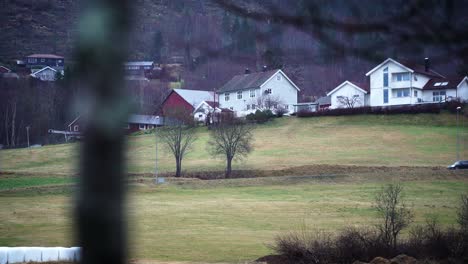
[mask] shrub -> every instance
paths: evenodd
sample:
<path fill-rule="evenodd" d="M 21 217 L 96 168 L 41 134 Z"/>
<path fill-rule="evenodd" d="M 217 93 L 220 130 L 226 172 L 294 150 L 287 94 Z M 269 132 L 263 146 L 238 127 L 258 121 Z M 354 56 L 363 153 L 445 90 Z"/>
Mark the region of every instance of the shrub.
<path fill-rule="evenodd" d="M 462 195 L 461 198 L 461 205 L 458 211 L 457 217 L 457 221 L 460 226 L 461 230 L 464 231 L 468 236 L 468 195 Z"/>
<path fill-rule="evenodd" d="M 399 106 L 379 107 L 366 107 L 348 108 L 344 108 L 330 109 L 314 112 L 306 111 L 302 110 L 296 113 L 298 117 L 305 117 L 328 116 L 342 116 L 347 115 L 370 114 L 382 115 L 403 114 L 408 114 L 431 113 L 440 113 L 441 105 L 437 104 L 424 104 L 420 105 Z"/>
<path fill-rule="evenodd" d="M 279 106 L 276 110 L 275 112 L 277 117 L 279 118 L 284 116 L 284 114 L 285 114 L 289 111 L 284 108 L 285 107 Z"/>
<path fill-rule="evenodd" d="M 456 113 L 458 107 L 461 107 L 461 111 L 464 112 L 464 105 L 460 100 L 456 99 L 457 100 L 452 100 L 445 103 L 444 105 L 444 109 L 448 110 L 451 113 Z"/>
<path fill-rule="evenodd" d="M 248 114 L 246 117 L 247 120 L 259 123 L 263 123 L 269 121 L 274 115 L 271 110 L 266 110 L 262 111 L 258 110 L 254 113 Z"/>

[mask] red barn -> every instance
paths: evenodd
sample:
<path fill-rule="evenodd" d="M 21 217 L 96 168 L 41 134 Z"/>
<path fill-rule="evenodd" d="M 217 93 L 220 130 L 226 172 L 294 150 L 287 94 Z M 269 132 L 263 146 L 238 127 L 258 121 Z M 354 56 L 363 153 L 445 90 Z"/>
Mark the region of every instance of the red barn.
<path fill-rule="evenodd" d="M 165 115 L 171 109 L 178 108 L 182 108 L 187 110 L 193 112 L 200 103 L 204 101 L 211 101 L 215 100 L 214 96 L 214 92 L 197 90 L 173 89 L 169 95 L 166 98 L 162 104 L 162 114 Z"/>

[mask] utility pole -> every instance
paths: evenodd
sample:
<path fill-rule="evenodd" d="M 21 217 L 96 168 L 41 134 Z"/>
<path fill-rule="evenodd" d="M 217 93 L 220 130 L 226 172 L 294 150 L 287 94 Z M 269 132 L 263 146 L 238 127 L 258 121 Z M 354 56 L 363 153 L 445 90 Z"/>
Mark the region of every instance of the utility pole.
<path fill-rule="evenodd" d="M 457 112 L 456 117 L 457 132 L 456 130 L 457 137 L 456 148 L 456 160 L 459 161 L 460 159 L 460 144 L 459 121 L 459 113 L 461 109 L 460 105 L 459 107 L 456 108 Z"/>
<path fill-rule="evenodd" d="M 27 141 L 28 149 L 30 147 L 29 134 L 29 132 L 30 126 L 26 126 L 27 134 Z"/>
<path fill-rule="evenodd" d="M 159 116 L 157 116 L 156 119 L 157 120 L 155 128 L 155 184 L 158 184 L 158 136 L 157 131 L 159 120 Z"/>

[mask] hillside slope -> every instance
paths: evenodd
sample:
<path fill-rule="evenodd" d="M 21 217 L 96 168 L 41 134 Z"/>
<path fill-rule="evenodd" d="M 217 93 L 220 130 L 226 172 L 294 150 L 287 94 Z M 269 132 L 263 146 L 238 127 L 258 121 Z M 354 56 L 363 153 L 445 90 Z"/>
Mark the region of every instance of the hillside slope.
<path fill-rule="evenodd" d="M 337 117 L 303 118 L 287 118 L 277 119 L 264 125 L 259 125 L 254 131 L 254 150 L 246 159 L 236 162 L 233 169 L 246 169 L 275 170 L 307 165 L 328 164 L 372 166 L 446 166 L 454 161 L 456 153 L 456 135 L 455 116 L 448 114 L 420 114 L 418 115 Z M 42 173 L 61 173 L 68 174 L 76 171 L 79 143 L 47 146 L 35 149 L 1 150 L 0 154 L 2 159 L 2 171 Z M 154 170 L 155 142 L 154 133 L 129 137 L 127 156 L 129 161 L 128 170 L 133 173 L 150 173 Z M 204 126 L 198 129 L 198 138 L 191 153 L 183 160 L 183 171 L 223 170 L 224 163 L 223 159 L 214 159 L 207 151 L 208 132 Z M 167 149 L 160 145 L 159 167 L 161 171 L 169 172 L 174 170 L 174 161 Z M 468 158 L 468 119 L 463 119 L 464 126 L 461 130 L 462 158 Z"/>

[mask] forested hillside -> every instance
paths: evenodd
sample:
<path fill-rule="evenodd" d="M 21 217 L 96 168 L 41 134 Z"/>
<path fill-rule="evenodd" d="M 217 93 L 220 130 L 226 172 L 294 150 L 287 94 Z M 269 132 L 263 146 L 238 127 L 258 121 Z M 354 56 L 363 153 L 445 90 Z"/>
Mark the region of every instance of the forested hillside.
<path fill-rule="evenodd" d="M 247 66 L 252 70 L 258 70 L 264 65 L 271 67 L 282 67 L 303 90 L 303 95 L 321 95 L 346 79 L 365 81 L 365 74 L 382 56 L 422 61 L 425 56 L 431 56 L 431 47 L 413 46 L 409 49 L 391 46 L 382 46 L 376 53 L 374 60 L 365 59 L 352 52 L 352 48 L 360 47 L 382 37 L 377 34 L 362 35 L 330 30 L 326 31 L 327 35 L 344 43 L 350 48 L 348 52 L 331 47 L 303 28 L 295 27 L 280 20 L 260 19 L 248 19 L 213 0 L 134 0 L 134 28 L 130 44 L 130 60 L 154 60 L 158 62 L 168 63 L 176 61 L 183 62 L 184 70 L 181 77 L 183 81 L 184 88 L 210 90 L 219 87 L 235 74 L 242 73 Z M 0 60 L 5 63 L 32 53 L 55 53 L 65 55 L 70 63 L 79 11 L 79 1 L 75 0 L 0 0 L 0 16 L 3 21 L 0 42 Z M 247 12 L 257 12 L 273 7 L 283 14 L 307 17 L 313 15 L 305 6 L 308 1 L 289 1 L 273 0 L 260 2 L 250 0 L 241 2 Z M 348 4 L 356 1 L 319 1 L 323 14 L 354 22 L 353 11 Z M 399 4 L 373 5 L 371 0 L 366 6 L 366 12 L 361 21 L 369 21 L 380 16 L 384 12 L 399 12 L 395 7 Z M 457 60 L 445 65 L 436 65 L 442 73 L 457 73 Z"/>

